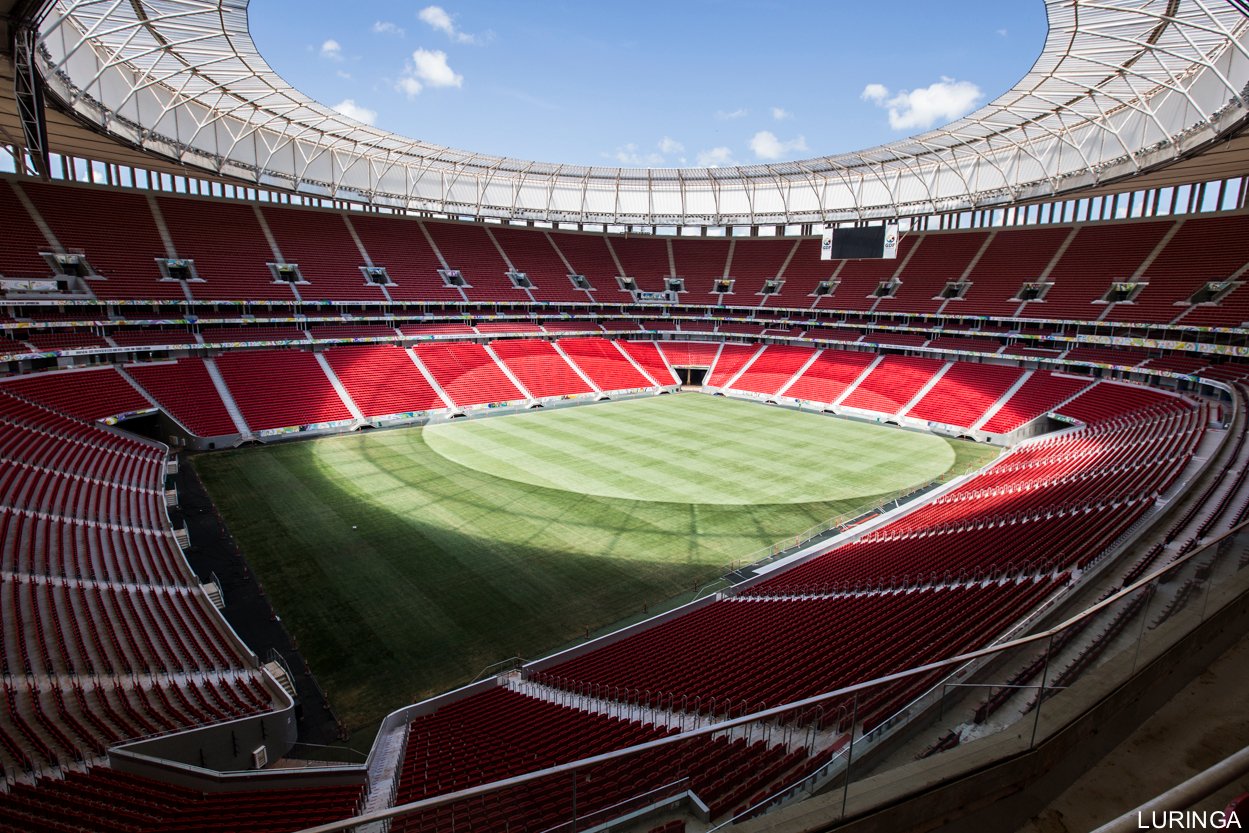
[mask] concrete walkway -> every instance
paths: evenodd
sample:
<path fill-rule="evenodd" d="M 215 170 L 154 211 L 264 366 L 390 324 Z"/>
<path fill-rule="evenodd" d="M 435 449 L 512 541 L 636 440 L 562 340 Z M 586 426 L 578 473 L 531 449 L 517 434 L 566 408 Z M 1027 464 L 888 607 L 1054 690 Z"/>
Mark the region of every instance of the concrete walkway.
<path fill-rule="evenodd" d="M 1082 833 L 1116 818 L 1212 765 L 1249 744 L 1249 634 L 1189 684 L 1023 828 L 1018 833 Z M 1249 790 L 1249 777 L 1244 778 L 1191 809 L 1220 810 L 1234 797 Z"/>

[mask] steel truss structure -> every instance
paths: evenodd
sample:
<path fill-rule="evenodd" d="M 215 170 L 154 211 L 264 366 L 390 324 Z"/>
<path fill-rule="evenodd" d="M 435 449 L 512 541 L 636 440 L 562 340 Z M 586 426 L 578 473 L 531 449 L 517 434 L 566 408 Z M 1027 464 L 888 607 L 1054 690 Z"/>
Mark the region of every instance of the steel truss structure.
<path fill-rule="evenodd" d="M 413 140 L 354 121 L 294 90 L 261 57 L 247 27 L 248 0 L 57 0 L 46 5 L 40 22 L 37 63 L 51 95 L 67 110 L 121 141 L 204 173 L 313 196 L 447 215 L 618 225 L 717 226 L 812 223 L 899 217 L 1000 206 L 1087 190 L 1191 156 L 1242 129 L 1249 118 L 1249 18 L 1228 0 L 1046 0 L 1049 28 L 1044 48 L 1030 72 L 1004 94 L 961 120 L 918 136 L 857 152 L 775 164 L 719 168 L 645 169 L 573 166 L 490 156 Z"/>

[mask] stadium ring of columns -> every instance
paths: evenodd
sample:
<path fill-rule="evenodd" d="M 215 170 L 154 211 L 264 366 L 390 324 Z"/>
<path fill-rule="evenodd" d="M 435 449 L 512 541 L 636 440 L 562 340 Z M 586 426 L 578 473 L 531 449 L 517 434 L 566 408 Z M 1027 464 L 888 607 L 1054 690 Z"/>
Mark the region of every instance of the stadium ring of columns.
<path fill-rule="evenodd" d="M 1049 36 L 1031 72 L 998 98 L 957 122 L 901 141 L 853 153 L 775 164 L 703 169 L 643 169 L 584 167 L 493 157 L 412 140 L 352 121 L 299 93 L 277 75 L 260 56 L 247 28 L 247 0 L 148 0 L 136 4 L 97 0 L 57 0 L 43 9 L 37 61 L 51 95 L 77 116 L 128 145 L 216 176 L 306 195 L 416 212 L 563 223 L 714 227 L 857 221 L 989 208 L 1054 197 L 1120 180 L 1192 155 L 1244 127 L 1249 76 L 1249 19 L 1230 3 L 1201 0 L 1139 2 L 1075 0 L 1046 0 Z"/>

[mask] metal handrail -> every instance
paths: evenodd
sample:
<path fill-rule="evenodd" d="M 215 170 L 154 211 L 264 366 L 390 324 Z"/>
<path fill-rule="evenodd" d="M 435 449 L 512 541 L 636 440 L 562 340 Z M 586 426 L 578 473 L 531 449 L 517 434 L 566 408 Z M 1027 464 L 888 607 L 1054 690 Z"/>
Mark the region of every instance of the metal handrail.
<path fill-rule="evenodd" d="M 1207 554 L 1210 547 L 1249 528 L 1249 521 L 1245 521 L 1190 552 L 1157 569 L 1108 597 L 1046 630 L 995 645 L 830 691 L 806 698 L 620 749 L 522 774 L 505 779 L 305 829 L 299 833 L 337 833 L 365 824 L 382 821 L 450 804 L 557 775 L 568 774 L 584 768 L 699 737 L 711 735 L 743 725 L 781 716 L 794 711 L 824 704 L 834 699 L 857 694 L 879 686 L 1022 647 L 1046 641 L 1080 621 L 1093 616 L 1126 598 L 1163 575 L 1178 569 L 1198 556 Z"/>

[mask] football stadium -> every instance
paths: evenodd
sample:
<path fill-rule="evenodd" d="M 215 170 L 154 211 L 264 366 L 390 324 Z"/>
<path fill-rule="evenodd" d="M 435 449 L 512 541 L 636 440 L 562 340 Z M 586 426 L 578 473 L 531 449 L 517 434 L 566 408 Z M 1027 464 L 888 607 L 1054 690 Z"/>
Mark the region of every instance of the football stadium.
<path fill-rule="evenodd" d="M 604 165 L 533 161 L 384 131 L 353 99 L 331 108 L 286 82 L 257 46 L 260 5 L 244 0 L 0 0 L 0 790 L 0 832 L 47 833 L 482 831 L 676 833 L 680 831 L 1059 831 L 1223 828 L 1249 824 L 1249 44 L 1249 5 L 1241 0 L 1035 0 L 1045 28 L 1025 74 L 934 126 L 917 128 L 882 84 L 859 96 L 907 136 L 853 152 L 803 157 L 809 138 L 755 134 L 756 164 L 691 152 L 665 135 L 662 157 L 627 145 Z M 444 53 L 418 49 L 395 91 L 461 86 Z M 494 35 L 462 31 L 453 12 L 427 4 L 418 19 L 451 42 L 478 47 Z M 354 84 L 359 61 L 332 39 L 284 61 L 320 61 Z M 372 12 L 337 7 L 334 27 L 368 29 Z M 403 37 L 399 23 L 376 21 L 376 37 Z"/>

